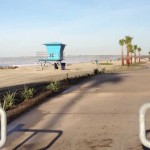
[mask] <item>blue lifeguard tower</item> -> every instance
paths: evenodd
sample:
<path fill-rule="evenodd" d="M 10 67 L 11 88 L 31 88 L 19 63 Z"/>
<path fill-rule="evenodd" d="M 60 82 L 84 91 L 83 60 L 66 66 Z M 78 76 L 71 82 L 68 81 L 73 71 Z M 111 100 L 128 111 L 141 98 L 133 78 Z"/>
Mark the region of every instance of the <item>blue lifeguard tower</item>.
<path fill-rule="evenodd" d="M 59 60 L 60 64 L 63 59 L 64 61 L 64 49 L 66 45 L 61 43 L 55 42 L 51 42 L 53 43 L 48 43 L 42 44 L 46 46 L 47 51 L 39 52 L 37 52 L 37 58 L 39 63 L 40 61 L 41 67 L 44 62 L 44 66 L 47 62 L 55 62 L 57 61 L 58 62 Z"/>

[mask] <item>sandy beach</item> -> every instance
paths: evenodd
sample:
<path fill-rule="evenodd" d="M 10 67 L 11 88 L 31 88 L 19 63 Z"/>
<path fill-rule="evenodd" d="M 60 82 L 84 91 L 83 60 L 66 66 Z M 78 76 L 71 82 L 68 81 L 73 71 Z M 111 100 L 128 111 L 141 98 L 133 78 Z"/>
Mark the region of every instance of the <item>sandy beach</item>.
<path fill-rule="evenodd" d="M 46 81 L 57 80 L 62 79 L 67 77 L 67 73 L 69 77 L 77 76 L 89 73 L 92 73 L 95 68 L 97 68 L 101 70 L 102 68 L 109 69 L 110 69 L 117 65 L 120 65 L 120 62 L 116 61 L 117 62 L 113 62 L 113 65 L 97 65 L 94 63 L 87 63 L 71 64 L 67 64 L 66 68 L 65 70 L 61 70 L 59 65 L 59 69 L 57 70 L 54 69 L 53 65 L 50 65 L 43 68 L 43 70 L 42 71 L 41 67 L 36 68 L 35 66 L 21 67 L 14 69 L 0 69 L 0 88 L 8 87 L 18 85 L 26 84 L 30 83 L 34 83 Z"/>
<path fill-rule="evenodd" d="M 4 89 L 6 90 L 14 86 L 24 85 L 32 83 L 49 82 L 53 80 L 59 80 L 64 79 L 68 76 L 69 77 L 79 76 L 84 74 L 93 73 L 94 69 L 97 68 L 100 70 L 104 68 L 108 71 L 111 70 L 116 69 L 119 67 L 121 67 L 121 62 L 119 61 L 111 61 L 112 65 L 95 65 L 97 64 L 93 62 L 87 63 L 69 64 L 66 65 L 66 69 L 65 70 L 61 70 L 60 65 L 58 70 L 55 70 L 52 64 L 44 67 L 42 71 L 41 67 L 36 68 L 35 66 L 19 67 L 15 69 L 0 69 L 0 88 L 1 90 Z M 103 63 L 108 63 L 106 62 L 100 62 Z"/>

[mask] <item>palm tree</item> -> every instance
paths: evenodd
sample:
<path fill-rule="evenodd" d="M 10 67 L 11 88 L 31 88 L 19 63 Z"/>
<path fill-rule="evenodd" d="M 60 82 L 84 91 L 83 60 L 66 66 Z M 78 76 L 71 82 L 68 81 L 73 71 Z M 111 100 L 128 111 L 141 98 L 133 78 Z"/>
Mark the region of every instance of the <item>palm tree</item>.
<path fill-rule="evenodd" d="M 133 48 L 132 44 L 129 44 L 128 43 L 127 48 L 129 52 L 130 54 L 131 52 L 131 64 L 132 62 L 132 50 L 133 50 L 132 46 Z"/>
<path fill-rule="evenodd" d="M 134 54 L 134 63 L 136 63 L 136 55 L 137 45 L 135 45 L 133 46 Z"/>
<path fill-rule="evenodd" d="M 130 48 L 131 58 L 131 65 L 132 63 L 132 57 L 133 59 L 132 55 L 134 52 L 133 45 L 131 50 Z"/>
<path fill-rule="evenodd" d="M 125 41 L 126 40 L 123 39 L 119 40 L 119 43 L 122 48 L 122 65 L 124 65 L 124 57 L 123 48 Z"/>
<path fill-rule="evenodd" d="M 138 47 L 139 57 L 139 64 L 140 62 L 140 53 L 141 49 L 142 48 Z"/>
<path fill-rule="evenodd" d="M 127 49 L 127 56 L 126 60 L 128 67 L 130 64 L 130 56 L 129 55 L 130 51 L 129 48 L 131 47 L 127 45 L 130 45 L 133 38 L 129 36 L 126 36 L 125 38 L 125 42 Z"/>

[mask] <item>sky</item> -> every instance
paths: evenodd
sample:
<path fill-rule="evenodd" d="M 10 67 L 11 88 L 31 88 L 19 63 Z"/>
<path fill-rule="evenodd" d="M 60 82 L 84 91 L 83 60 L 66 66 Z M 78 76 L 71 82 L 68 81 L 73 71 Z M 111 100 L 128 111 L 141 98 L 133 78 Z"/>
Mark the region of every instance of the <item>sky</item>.
<path fill-rule="evenodd" d="M 150 50 L 150 4 L 150 0 L 82 0 L 0 0 L 0 57 L 7 57 L 30 56 L 35 56 L 37 51 L 42 51 L 47 49 L 41 44 L 51 42 L 60 42 L 66 44 L 65 53 L 67 55 L 121 55 L 121 48 L 119 44 L 119 39 L 123 38 L 127 35 L 133 37 L 132 44 L 137 44 L 142 50 L 141 54 L 147 54 Z"/>

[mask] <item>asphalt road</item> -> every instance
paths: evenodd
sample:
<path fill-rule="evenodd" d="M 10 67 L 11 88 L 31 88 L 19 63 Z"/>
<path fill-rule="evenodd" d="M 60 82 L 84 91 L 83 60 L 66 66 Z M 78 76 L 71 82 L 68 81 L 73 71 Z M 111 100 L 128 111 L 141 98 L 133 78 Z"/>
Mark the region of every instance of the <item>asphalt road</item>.
<path fill-rule="evenodd" d="M 38 149 L 65 150 L 141 150 L 146 149 L 141 146 L 138 135 L 138 112 L 141 105 L 150 101 L 150 68 L 142 70 L 115 74 L 106 74 L 93 77 L 89 80 L 79 85 L 73 87 L 54 98 L 50 99 L 46 102 L 38 107 L 30 111 L 8 125 L 8 140 L 5 149 L 10 150 L 34 150 Z M 147 129 L 150 129 L 150 112 L 147 115 Z"/>

